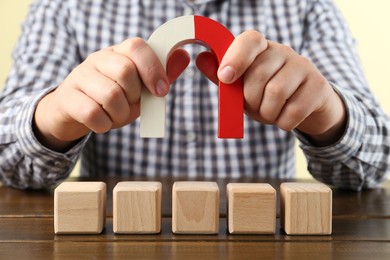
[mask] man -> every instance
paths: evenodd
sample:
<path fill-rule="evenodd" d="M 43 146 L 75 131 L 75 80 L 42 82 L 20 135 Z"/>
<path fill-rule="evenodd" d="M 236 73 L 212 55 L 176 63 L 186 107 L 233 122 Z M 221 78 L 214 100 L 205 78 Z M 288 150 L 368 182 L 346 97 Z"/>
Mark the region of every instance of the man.
<path fill-rule="evenodd" d="M 294 176 L 294 141 L 297 136 L 307 157 L 309 170 L 316 179 L 338 187 L 357 189 L 375 186 L 386 178 L 388 171 L 389 151 L 388 134 L 389 121 L 369 91 L 353 47 L 353 41 L 341 16 L 330 0 L 201 1 L 71 1 L 43 0 L 33 4 L 17 48 L 14 53 L 15 64 L 1 98 L 0 167 L 1 180 L 7 185 L 22 188 L 42 188 L 66 178 L 78 157 L 82 153 L 82 175 L 173 175 L 233 177 L 257 175 L 267 177 L 282 178 Z M 170 55 L 166 74 L 155 54 L 144 40 L 162 23 L 188 12 L 206 16 L 223 23 L 236 37 L 219 66 L 210 52 L 200 51 L 195 64 L 208 80 L 191 64 L 184 77 L 177 78 L 199 51 L 200 46 L 192 46 L 177 50 Z M 242 75 L 244 80 L 245 131 L 243 140 L 220 140 L 216 139 L 217 88 L 211 82 L 231 83 Z M 167 96 L 167 137 L 163 139 L 141 139 L 138 134 L 139 98 L 143 86 L 156 96 Z"/>

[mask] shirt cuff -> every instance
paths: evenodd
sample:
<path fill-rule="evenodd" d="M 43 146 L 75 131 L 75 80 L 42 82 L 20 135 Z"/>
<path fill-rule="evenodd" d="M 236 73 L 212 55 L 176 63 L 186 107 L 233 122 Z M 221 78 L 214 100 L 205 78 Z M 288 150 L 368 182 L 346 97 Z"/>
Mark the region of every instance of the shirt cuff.
<path fill-rule="evenodd" d="M 314 161 L 326 164 L 334 164 L 337 162 L 345 162 L 353 156 L 357 154 L 361 146 L 366 128 L 365 117 L 358 100 L 350 93 L 342 93 L 338 91 L 336 86 L 332 84 L 332 86 L 342 99 L 347 110 L 347 117 L 348 119 L 346 129 L 342 137 L 335 143 L 331 145 L 323 147 L 319 147 L 314 145 L 308 140 L 304 134 L 296 130 L 294 132 L 297 137 L 300 141 L 300 146 L 309 161 Z"/>
<path fill-rule="evenodd" d="M 33 163 L 45 168 L 50 167 L 52 173 L 56 172 L 64 174 L 70 172 L 77 160 L 82 149 L 89 138 L 89 134 L 81 139 L 78 143 L 65 153 L 56 152 L 46 147 L 37 140 L 33 130 L 33 118 L 38 102 L 46 95 L 55 89 L 55 87 L 42 91 L 39 95 L 35 95 L 32 97 L 28 97 L 23 101 L 19 111 L 17 112 L 15 117 L 14 132 L 17 138 L 18 147 L 22 154 L 31 158 L 32 158 Z M 65 167 L 67 170 L 63 171 Z"/>

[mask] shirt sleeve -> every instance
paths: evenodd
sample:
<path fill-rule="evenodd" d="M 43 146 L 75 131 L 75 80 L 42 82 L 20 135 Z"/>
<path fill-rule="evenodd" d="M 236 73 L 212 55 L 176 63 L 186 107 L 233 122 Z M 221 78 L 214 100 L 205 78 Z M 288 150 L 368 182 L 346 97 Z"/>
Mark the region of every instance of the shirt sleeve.
<path fill-rule="evenodd" d="M 18 188 L 32 188 L 36 189 L 48 187 L 67 177 L 73 168 L 86 141 L 87 137 L 65 153 L 57 153 L 46 148 L 36 139 L 32 127 L 32 122 L 35 109 L 38 102 L 44 95 L 58 86 L 74 67 L 79 64 L 77 46 L 70 36 L 72 32 L 68 26 L 68 11 L 66 7 L 67 1 L 60 1 L 45 0 L 37 1 L 31 5 L 29 14 L 22 28 L 22 34 L 13 53 L 14 64 L 0 98 L 0 181 L 6 185 Z"/>
<path fill-rule="evenodd" d="M 339 94 L 346 105 L 348 120 L 346 131 L 339 141 L 329 147 L 314 147 L 302 134 L 295 132 L 301 142 L 300 146 L 303 150 L 308 162 L 308 169 L 315 178 L 321 181 L 337 187 L 357 190 L 376 187 L 385 180 L 389 172 L 390 152 L 389 136 L 390 124 L 389 118 L 382 109 L 370 91 L 362 70 L 358 56 L 355 50 L 355 43 L 339 11 L 330 0 L 323 1 L 313 1 L 305 22 L 307 27 L 306 42 L 302 53 L 308 56 L 317 66 Z"/>

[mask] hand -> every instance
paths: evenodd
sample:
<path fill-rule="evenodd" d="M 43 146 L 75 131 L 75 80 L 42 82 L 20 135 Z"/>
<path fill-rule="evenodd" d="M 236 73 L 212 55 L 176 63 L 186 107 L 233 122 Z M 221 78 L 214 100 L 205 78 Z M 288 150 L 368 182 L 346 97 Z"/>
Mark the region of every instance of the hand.
<path fill-rule="evenodd" d="M 215 82 L 221 81 L 228 84 L 243 76 L 244 86 L 245 111 L 252 119 L 265 124 L 274 124 L 286 131 L 297 129 L 307 135 L 314 144 L 322 146 L 331 144 L 337 141 L 344 132 L 346 123 L 346 109 L 343 102 L 339 96 L 320 72 L 309 60 L 293 51 L 290 47 L 267 40 L 258 31 L 246 31 L 237 37 L 227 51 L 219 67 L 215 58 L 210 52 L 205 52 L 198 55 L 197 60 L 197 66 L 205 75 Z"/>
<path fill-rule="evenodd" d="M 98 133 L 103 133 L 115 128 L 121 127 L 132 122 L 139 116 L 141 88 L 145 85 L 155 96 L 165 96 L 169 90 L 169 84 L 177 78 L 189 63 L 189 56 L 185 51 L 179 49 L 172 53 L 167 64 L 167 74 L 152 49 L 141 38 L 134 38 L 117 45 L 98 51 L 88 56 L 86 60 L 74 69 L 62 83 L 55 90 L 44 97 L 37 106 L 34 117 L 34 129 L 37 136 L 44 145 L 55 150 L 63 150 L 68 148 L 71 144 L 91 131 Z"/>

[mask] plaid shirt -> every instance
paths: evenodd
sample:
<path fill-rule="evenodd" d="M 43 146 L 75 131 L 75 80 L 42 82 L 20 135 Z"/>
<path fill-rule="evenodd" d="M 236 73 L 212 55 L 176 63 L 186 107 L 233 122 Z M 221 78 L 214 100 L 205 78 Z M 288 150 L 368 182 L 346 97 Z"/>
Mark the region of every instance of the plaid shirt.
<path fill-rule="evenodd" d="M 156 177 L 170 175 L 174 177 L 181 175 L 226 178 L 256 176 L 275 178 L 293 178 L 295 169 L 294 144 L 297 137 L 308 160 L 309 171 L 316 179 L 338 187 L 357 189 L 375 186 L 385 179 L 389 166 L 389 121 L 368 89 L 354 46 L 354 42 L 341 15 L 330 0 L 197 0 L 193 1 L 155 0 L 40 0 L 32 5 L 21 36 L 13 54 L 15 62 L 0 99 L 0 179 L 4 184 L 20 188 L 38 188 L 51 185 L 67 177 L 78 158 L 82 154 L 81 176 L 119 175 L 126 176 L 144 175 Z M 61 83 L 67 75 L 91 53 L 135 36 L 147 39 L 154 30 L 166 21 L 187 14 L 203 15 L 222 22 L 235 36 L 248 29 L 255 29 L 263 33 L 267 38 L 290 46 L 299 53 L 311 59 L 344 99 L 348 112 L 348 127 L 342 138 L 335 144 L 327 147 L 314 147 L 298 132 L 285 132 L 272 125 L 265 125 L 245 118 L 244 140 L 223 140 L 217 138 L 217 87 L 208 81 L 191 63 L 184 73 L 172 86 L 167 98 L 167 137 L 163 139 L 143 139 L 139 137 L 139 122 L 102 134 L 91 133 L 66 153 L 57 153 L 42 146 L 35 137 L 32 130 L 32 120 L 35 107 L 40 98 Z M 185 47 L 193 57 L 205 47 L 190 45 Z"/>

